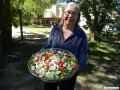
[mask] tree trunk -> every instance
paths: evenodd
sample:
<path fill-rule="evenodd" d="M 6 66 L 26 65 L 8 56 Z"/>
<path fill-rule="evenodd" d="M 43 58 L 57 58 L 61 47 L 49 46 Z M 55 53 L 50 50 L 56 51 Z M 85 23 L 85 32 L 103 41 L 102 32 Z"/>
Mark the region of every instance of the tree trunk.
<path fill-rule="evenodd" d="M 91 28 L 90 31 L 90 39 L 91 41 L 95 41 L 95 34 L 92 30 Z"/>
<path fill-rule="evenodd" d="M 4 12 L 3 10 L 4 14 L 3 20 L 4 18 L 3 23 L 3 24 L 2 38 L 4 39 L 2 39 L 3 43 L 3 47 L 4 45 L 3 50 L 5 54 L 8 53 L 9 49 L 10 47 L 11 49 L 12 41 L 12 30 L 11 17 L 10 3 L 10 0 L 4 0 Z"/>
<path fill-rule="evenodd" d="M 2 27 L 1 34 L 2 40 L 1 41 L 2 45 L 2 49 L 3 61 L 3 65 L 7 64 L 7 62 L 6 64 L 7 60 L 5 60 L 6 55 L 10 52 L 12 44 L 12 30 L 11 17 L 10 2 L 10 0 L 3 0 L 3 6 L 2 11 L 3 9 L 2 16 L 3 14 L 2 21 Z"/>
<path fill-rule="evenodd" d="M 3 64 L 3 51 L 2 48 L 3 50 L 2 45 L 2 39 L 1 34 L 3 27 L 3 0 L 0 0 L 0 66 L 4 65 Z"/>
<path fill-rule="evenodd" d="M 21 41 L 23 41 L 24 37 L 23 39 L 23 30 L 22 17 L 22 8 L 19 12 L 20 24 L 21 37 Z"/>

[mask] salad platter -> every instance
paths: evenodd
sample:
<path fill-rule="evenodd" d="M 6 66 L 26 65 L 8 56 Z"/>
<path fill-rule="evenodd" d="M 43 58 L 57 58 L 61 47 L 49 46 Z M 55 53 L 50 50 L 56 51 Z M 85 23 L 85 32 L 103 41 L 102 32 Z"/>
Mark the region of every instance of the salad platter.
<path fill-rule="evenodd" d="M 77 60 L 73 54 L 66 50 L 62 49 L 55 48 L 51 48 L 49 49 L 45 49 L 32 55 L 28 61 L 28 68 L 31 73 L 35 76 L 39 78 L 44 81 L 49 82 L 57 82 L 68 79 L 69 78 L 73 76 L 76 72 L 78 68 L 78 65 Z"/>

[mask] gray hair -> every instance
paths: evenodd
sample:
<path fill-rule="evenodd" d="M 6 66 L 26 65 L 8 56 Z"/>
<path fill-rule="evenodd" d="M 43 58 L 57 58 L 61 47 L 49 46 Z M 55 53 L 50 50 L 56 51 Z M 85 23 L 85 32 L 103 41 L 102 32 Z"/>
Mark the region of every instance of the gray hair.
<path fill-rule="evenodd" d="M 80 7 L 78 6 L 79 5 L 74 2 L 69 2 L 64 8 L 64 12 L 66 8 L 66 7 L 71 6 L 75 6 L 77 10 L 78 12 L 79 10 L 78 14 L 80 11 Z"/>
<path fill-rule="evenodd" d="M 70 2 L 67 4 L 66 5 L 64 8 L 64 12 L 65 10 L 68 6 L 75 6 L 78 12 L 78 16 L 77 20 L 75 24 L 75 26 L 78 26 L 78 24 L 80 20 L 80 6 L 74 2 Z M 61 20 L 60 25 L 63 25 L 64 22 L 62 18 L 62 22 Z"/>

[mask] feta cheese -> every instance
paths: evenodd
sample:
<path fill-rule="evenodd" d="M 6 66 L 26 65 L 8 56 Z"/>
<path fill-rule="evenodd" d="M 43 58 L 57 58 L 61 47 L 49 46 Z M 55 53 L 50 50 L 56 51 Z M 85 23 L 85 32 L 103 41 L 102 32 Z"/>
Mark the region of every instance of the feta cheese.
<path fill-rule="evenodd" d="M 35 66 L 32 66 L 31 69 L 32 70 L 34 71 L 35 70 Z"/>

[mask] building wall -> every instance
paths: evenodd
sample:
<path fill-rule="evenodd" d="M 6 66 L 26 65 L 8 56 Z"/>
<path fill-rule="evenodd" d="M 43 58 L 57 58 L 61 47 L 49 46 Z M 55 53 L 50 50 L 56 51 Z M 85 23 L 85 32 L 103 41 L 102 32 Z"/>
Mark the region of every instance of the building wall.
<path fill-rule="evenodd" d="M 62 7 L 61 6 L 53 5 L 50 9 L 46 9 L 44 17 L 47 18 L 54 18 L 52 17 L 57 18 L 59 17 L 60 19 L 62 16 Z"/>

